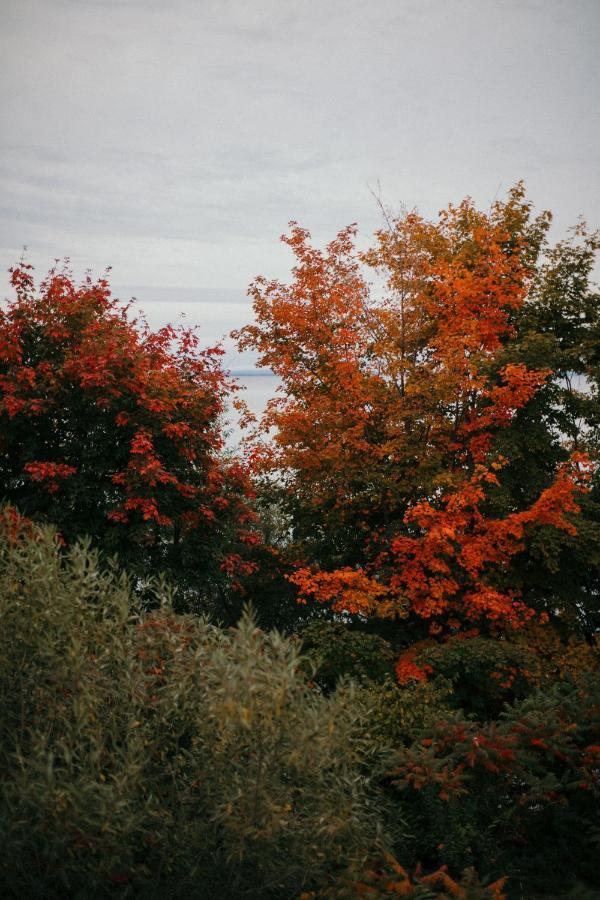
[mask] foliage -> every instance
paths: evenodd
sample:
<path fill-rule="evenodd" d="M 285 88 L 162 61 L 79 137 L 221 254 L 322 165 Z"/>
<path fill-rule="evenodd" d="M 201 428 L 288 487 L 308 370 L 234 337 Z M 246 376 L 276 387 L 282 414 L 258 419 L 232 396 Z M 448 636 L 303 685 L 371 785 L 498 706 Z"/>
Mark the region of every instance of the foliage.
<path fill-rule="evenodd" d="M 412 852 L 431 865 L 447 864 L 454 870 L 470 865 L 509 875 L 513 884 L 525 884 L 530 894 L 558 892 L 562 897 L 577 880 L 597 891 L 600 887 L 593 849 L 598 840 L 598 814 L 600 810 L 600 682 L 597 676 L 587 678 L 582 686 L 559 683 L 507 708 L 498 721 L 480 725 L 458 712 L 424 731 L 412 745 L 398 750 L 398 764 L 392 773 L 394 783 L 401 792 L 404 810 L 414 834 Z M 410 860 L 410 839 L 402 849 Z"/>
<path fill-rule="evenodd" d="M 427 676 L 442 676 L 452 684 L 454 703 L 468 714 L 472 713 L 480 718 L 489 719 L 497 716 L 506 702 L 511 702 L 528 694 L 533 688 L 534 653 L 525 646 L 514 644 L 507 640 L 493 639 L 477 636 L 466 638 L 461 636 L 442 643 L 425 643 L 417 654 L 414 647 L 400 657 L 396 667 L 398 679 L 402 684 L 412 677 L 421 678 L 421 673 Z"/>
<path fill-rule="evenodd" d="M 593 277 L 600 237 L 600 232 L 590 232 L 581 221 L 566 238 L 552 247 L 542 241 L 535 275 L 524 303 L 515 319 L 515 337 L 504 349 L 504 360 L 535 367 L 543 366 L 552 373 L 528 405 L 516 413 L 511 427 L 498 435 L 497 446 L 507 463 L 503 471 L 504 505 L 531 498 L 547 483 L 549 475 L 570 449 L 587 451 L 598 460 L 600 412 L 600 373 L 598 352 L 600 332 L 600 296 Z M 580 497 L 581 512 L 578 518 L 577 536 L 542 528 L 529 545 L 528 553 L 519 558 L 515 577 L 531 604 L 553 616 L 557 609 L 568 615 L 573 627 L 582 629 L 589 639 L 600 626 L 598 607 L 598 574 L 600 570 L 600 516 L 598 475 L 596 471 L 590 494 Z"/>
<path fill-rule="evenodd" d="M 259 277 L 251 288 L 256 322 L 238 332 L 241 347 L 253 347 L 282 380 L 284 395 L 269 405 L 261 426 L 265 434 L 276 428 L 272 441 L 254 450 L 265 472 L 271 471 L 287 487 L 294 537 L 292 552 L 305 561 L 291 576 L 301 598 L 328 604 L 335 610 L 358 616 L 421 619 L 438 630 L 459 623 L 518 625 L 532 617 L 523 576 L 516 573 L 534 540 L 562 546 L 577 533 L 574 522 L 594 471 L 583 451 L 593 448 L 567 431 L 565 444 L 549 426 L 548 447 L 532 493 L 517 489 L 513 473 L 505 483 L 502 472 L 510 463 L 503 453 L 518 416 L 522 423 L 542 390 L 562 374 L 553 370 L 554 355 L 525 353 L 523 347 L 536 299 L 552 274 L 539 265 L 549 221 L 547 214 L 532 220 L 522 185 L 516 185 L 504 202 L 497 201 L 488 213 L 478 211 L 470 200 L 442 211 L 437 222 L 428 222 L 414 213 L 388 219 L 371 250 L 361 256 L 354 250 L 354 227 L 343 229 L 323 253 L 310 246 L 309 233 L 292 222 L 291 235 L 283 238 L 297 257 L 290 285 Z M 373 267 L 387 282 L 383 299 L 372 298 L 360 263 Z M 581 327 L 581 340 L 590 338 L 596 319 Z M 580 265 L 589 270 L 589 252 Z"/>
<path fill-rule="evenodd" d="M 168 326 L 155 331 L 112 298 L 106 278 L 75 284 L 69 272 L 52 270 L 36 292 L 30 265 L 22 264 L 10 271 L 15 296 L 0 314 L 0 496 L 17 505 L 26 516 L 55 523 L 68 543 L 85 533 L 109 553 L 118 552 L 124 564 L 142 577 L 165 570 L 179 586 L 179 606 L 214 605 L 219 612 L 230 585 L 252 566 L 246 559 L 247 547 L 257 541 L 247 500 L 249 489 L 247 472 L 239 462 L 222 456 L 221 412 L 232 388 L 221 369 L 219 346 L 202 350 L 195 330 Z"/>
<path fill-rule="evenodd" d="M 349 628 L 345 623 L 316 620 L 302 628 L 300 634 L 304 651 L 314 669 L 313 680 L 326 690 L 332 690 L 343 676 L 351 676 L 356 679 L 382 682 L 393 673 L 394 652 L 388 643 L 380 636 Z"/>
<path fill-rule="evenodd" d="M 376 851 L 380 827 L 375 786 L 368 772 L 375 769 L 373 743 L 364 736 L 365 709 L 349 684 L 325 697 L 303 677 L 297 642 L 261 632 L 247 613 L 235 630 L 224 632 L 196 617 L 174 615 L 163 592 L 159 609 L 145 614 L 136 609 L 127 577 L 98 567 L 98 555 L 79 542 L 61 551 L 54 531 L 25 526 L 12 512 L 6 514 L 7 538 L 0 547 L 0 681 L 4 698 L 1 723 L 2 772 L 1 864 L 4 896 L 146 896 L 152 891 L 167 897 L 216 896 L 231 897 L 289 897 L 348 878 L 357 879 L 367 853 Z"/>
<path fill-rule="evenodd" d="M 600 623 L 600 297 L 591 278 L 600 238 L 581 223 L 553 248 L 548 242 L 549 213 L 534 216 L 521 183 L 483 212 L 469 198 L 429 221 L 415 213 L 385 214 L 370 250 L 357 252 L 354 226 L 342 230 L 323 252 L 295 222 L 284 240 L 297 258 L 289 284 L 258 277 L 250 289 L 256 320 L 236 336 L 281 378 L 281 387 L 245 448 L 244 462 L 223 450 L 220 415 L 234 389 L 221 369 L 219 347 L 201 350 L 195 331 L 168 327 L 155 333 L 112 300 L 106 279 L 75 285 L 69 272 L 52 271 L 37 291 L 25 264 L 11 271 L 16 297 L 0 315 L 0 493 L 19 506 L 0 514 L 0 628 L 1 750 L 0 864 L 11 896 L 299 897 L 303 900 L 352 897 L 479 898 L 599 895 L 595 853 L 600 842 L 600 696 L 598 634 Z M 212 611 L 222 624 L 236 621 L 246 597 L 256 610 L 227 631 L 184 612 Z M 129 574 L 118 571 L 115 550 Z"/>
<path fill-rule="evenodd" d="M 569 680 L 578 683 L 588 674 L 599 670 L 600 656 L 598 648 L 573 635 L 561 640 L 560 633 L 552 625 L 535 623 L 503 636 L 490 637 L 460 633 L 441 642 L 427 641 L 412 645 L 398 659 L 395 669 L 399 683 L 404 684 L 442 678 L 452 685 L 453 706 L 482 719 L 497 718 L 505 704 L 526 697 L 537 687 L 550 687 L 557 681 Z"/>
<path fill-rule="evenodd" d="M 257 517 L 252 530 L 259 536 L 259 540 L 246 550 L 246 559 L 253 565 L 253 571 L 246 572 L 241 580 L 240 598 L 250 598 L 260 626 L 266 630 L 275 628 L 292 634 L 309 621 L 322 615 L 322 610 L 298 604 L 296 591 L 290 580 L 295 568 L 286 551 L 288 541 L 289 523 L 278 500 L 278 492 L 260 478 L 253 478 L 255 497 L 250 506 Z"/>
<path fill-rule="evenodd" d="M 375 870 L 368 870 L 365 879 L 358 887 L 357 894 L 361 896 L 376 898 L 400 895 L 421 900 L 437 900 L 454 897 L 464 900 L 506 900 L 506 895 L 503 891 L 506 879 L 499 879 L 492 884 L 481 883 L 474 869 L 465 870 L 458 882 L 448 875 L 447 868 L 444 866 L 425 876 L 419 868 L 412 876 L 390 853 L 384 855 L 384 865 Z"/>
<path fill-rule="evenodd" d="M 369 709 L 369 730 L 377 742 L 385 746 L 396 747 L 405 744 L 409 744 L 425 730 L 434 727 L 436 723 L 450 716 L 455 708 L 452 685 L 441 676 L 432 681 L 415 682 L 402 686 L 389 677 L 382 683 L 369 682 L 362 685 L 362 692 Z"/>

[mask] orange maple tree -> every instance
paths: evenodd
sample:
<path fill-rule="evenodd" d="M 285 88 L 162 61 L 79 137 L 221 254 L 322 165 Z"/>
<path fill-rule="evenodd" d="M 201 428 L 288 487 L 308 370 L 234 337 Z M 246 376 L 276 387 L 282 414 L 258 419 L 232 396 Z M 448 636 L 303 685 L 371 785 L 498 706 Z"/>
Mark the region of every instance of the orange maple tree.
<path fill-rule="evenodd" d="M 583 453 L 571 456 L 532 505 L 495 512 L 494 499 L 501 491 L 504 460 L 495 447 L 495 439 L 536 394 L 551 372 L 510 361 L 506 351 L 515 335 L 514 320 L 527 295 L 535 271 L 531 264 L 533 229 L 527 227 L 530 209 L 520 184 L 485 214 L 468 199 L 441 212 L 433 223 L 413 213 L 388 218 L 372 249 L 359 255 L 354 246 L 355 227 L 345 228 L 322 252 L 311 246 L 309 233 L 292 222 L 290 235 L 283 238 L 297 258 L 290 285 L 259 277 L 250 288 L 257 323 L 237 332 L 241 347 L 257 350 L 261 365 L 268 366 L 281 378 L 283 394 L 269 404 L 258 431 L 255 453 L 262 466 L 284 488 L 295 517 L 295 547 L 299 563 L 291 578 L 301 598 L 330 604 L 334 610 L 386 617 L 415 616 L 429 621 L 434 633 L 444 623 L 493 622 L 515 626 L 533 615 L 506 573 L 534 529 L 545 526 L 573 534 L 578 495 L 587 489 L 591 468 Z M 365 264 L 384 278 L 383 296 L 378 296 L 366 280 Z M 261 430 L 274 438 L 260 442 Z"/>

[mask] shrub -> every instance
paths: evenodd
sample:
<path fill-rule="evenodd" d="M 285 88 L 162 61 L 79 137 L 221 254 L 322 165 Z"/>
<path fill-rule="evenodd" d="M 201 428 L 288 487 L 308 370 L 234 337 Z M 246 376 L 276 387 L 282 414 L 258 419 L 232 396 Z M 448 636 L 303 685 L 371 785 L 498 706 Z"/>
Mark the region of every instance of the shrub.
<path fill-rule="evenodd" d="M 379 636 L 355 630 L 344 623 L 338 623 L 325 620 L 317 620 L 305 626 L 301 632 L 302 643 L 306 654 L 315 667 L 314 679 L 324 690 L 332 690 L 342 676 L 350 676 L 359 680 L 365 679 L 377 682 L 382 682 L 393 673 L 393 666 L 395 655 L 389 643 Z"/>
<path fill-rule="evenodd" d="M 465 638 L 455 637 L 445 642 L 425 647 L 417 656 L 418 665 L 426 667 L 437 676 L 442 676 L 452 684 L 454 701 L 456 707 L 481 719 L 493 719 L 500 713 L 505 703 L 523 698 L 532 691 L 535 674 L 539 666 L 534 651 L 525 646 L 517 646 L 507 640 L 478 636 Z"/>
<path fill-rule="evenodd" d="M 371 733 L 378 742 L 395 747 L 411 742 L 425 730 L 451 713 L 453 706 L 451 683 L 440 677 L 431 682 L 415 682 L 405 686 L 400 686 L 389 677 L 382 683 L 370 682 L 362 686 L 363 695 L 369 710 L 369 725 Z"/>
<path fill-rule="evenodd" d="M 145 895 L 150 888 L 162 897 L 294 897 L 302 890 L 331 888 L 357 877 L 367 856 L 375 850 L 381 829 L 372 772 L 377 754 L 365 733 L 365 708 L 352 684 L 342 685 L 327 698 L 304 678 L 297 642 L 259 631 L 247 612 L 236 629 L 223 632 L 201 619 L 173 614 L 167 589 L 157 586 L 159 608 L 148 614 L 136 608 L 128 580 L 114 568 L 100 569 L 96 554 L 83 542 L 61 551 L 55 532 L 48 528 L 28 529 L 7 514 L 11 528 L 0 548 L 0 684 L 5 698 L 0 723 L 3 780 L 0 822 L 1 865 L 6 896 L 53 898 Z"/>
<path fill-rule="evenodd" d="M 484 720 L 497 719 L 505 705 L 525 698 L 537 688 L 547 689 L 561 681 L 579 683 L 599 668 L 600 655 L 597 647 L 572 634 L 561 635 L 556 626 L 537 622 L 528 624 L 525 628 L 504 635 L 488 636 L 459 634 L 441 642 L 425 641 L 408 648 L 401 656 L 396 666 L 396 673 L 401 684 L 408 685 L 432 679 L 438 682 L 440 678 L 452 685 L 452 705 L 468 714 Z"/>
<path fill-rule="evenodd" d="M 363 882 L 358 885 L 357 893 L 374 899 L 400 895 L 413 900 L 445 900 L 452 897 L 461 900 L 505 900 L 507 895 L 503 892 L 506 879 L 502 877 L 493 883 L 481 882 L 473 869 L 466 869 L 458 882 L 449 875 L 445 866 L 427 875 L 423 874 L 419 868 L 412 876 L 390 853 L 384 853 L 382 862 L 377 869 L 367 870 Z"/>
<path fill-rule="evenodd" d="M 402 849 L 403 859 L 419 858 L 430 867 L 446 863 L 454 871 L 473 865 L 481 871 L 510 875 L 512 884 L 521 884 L 527 892 L 524 896 L 556 894 L 563 896 L 578 880 L 595 892 L 600 889 L 593 851 L 599 839 L 600 787 L 600 679 L 590 676 L 582 684 L 560 683 L 545 691 L 535 691 L 530 697 L 506 709 L 499 721 L 481 725 L 458 712 L 422 732 L 421 739 L 398 751 L 398 764 L 392 776 L 402 796 L 403 810 L 410 824 Z"/>

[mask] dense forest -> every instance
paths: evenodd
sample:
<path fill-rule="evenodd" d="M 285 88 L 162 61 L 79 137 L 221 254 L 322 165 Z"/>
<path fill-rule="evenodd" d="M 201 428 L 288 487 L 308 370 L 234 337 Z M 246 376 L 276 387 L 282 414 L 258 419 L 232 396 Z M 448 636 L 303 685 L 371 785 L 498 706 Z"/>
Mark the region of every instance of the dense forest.
<path fill-rule="evenodd" d="M 233 333 L 238 345 L 279 377 L 280 388 L 258 422 L 246 408 L 239 387 L 222 366 L 222 347 L 202 347 L 201 332 L 175 325 L 153 331 L 135 309 L 113 298 L 107 278 L 75 280 L 68 268 L 52 270 L 38 286 L 26 261 L 11 269 L 12 296 L 0 314 L 0 643 L 2 791 L 0 869 L 7 897 L 290 898 L 593 898 L 599 896 L 600 794 L 600 295 L 592 278 L 600 237 L 580 221 L 560 242 L 550 242 L 551 214 L 535 214 L 521 183 L 483 212 L 469 199 L 444 209 L 435 220 L 382 207 L 382 224 L 367 250 L 358 250 L 354 225 L 344 229 L 321 251 L 296 222 L 282 238 L 295 258 L 288 283 L 259 276 L 249 288 L 255 323 Z M 225 443 L 225 411 L 236 407 L 247 434 L 237 451 Z"/>

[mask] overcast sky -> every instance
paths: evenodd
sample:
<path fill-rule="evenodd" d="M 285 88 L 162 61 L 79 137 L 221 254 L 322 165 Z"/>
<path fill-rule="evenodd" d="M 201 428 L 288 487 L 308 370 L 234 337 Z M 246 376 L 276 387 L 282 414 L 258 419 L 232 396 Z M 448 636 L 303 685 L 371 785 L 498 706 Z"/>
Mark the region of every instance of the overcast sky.
<path fill-rule="evenodd" d="M 582 213 L 593 225 L 600 225 L 600 106 L 599 102 L 600 0 L 210 0 L 0 0 L 0 97 L 3 126 L 0 141 L 0 256 L 3 270 L 16 260 L 26 244 L 30 260 L 43 272 L 55 257 L 70 256 L 77 272 L 113 266 L 112 282 L 121 295 L 136 294 L 153 321 L 172 319 L 180 311 L 204 326 L 208 341 L 249 318 L 245 288 L 258 272 L 285 278 L 291 258 L 277 240 L 291 218 L 299 220 L 322 243 L 349 222 L 357 221 L 365 242 L 379 221 L 369 188 L 380 182 L 383 198 L 391 206 L 417 207 L 426 216 L 469 193 L 484 207 L 522 177 L 536 205 L 554 210 L 558 235 Z"/>

